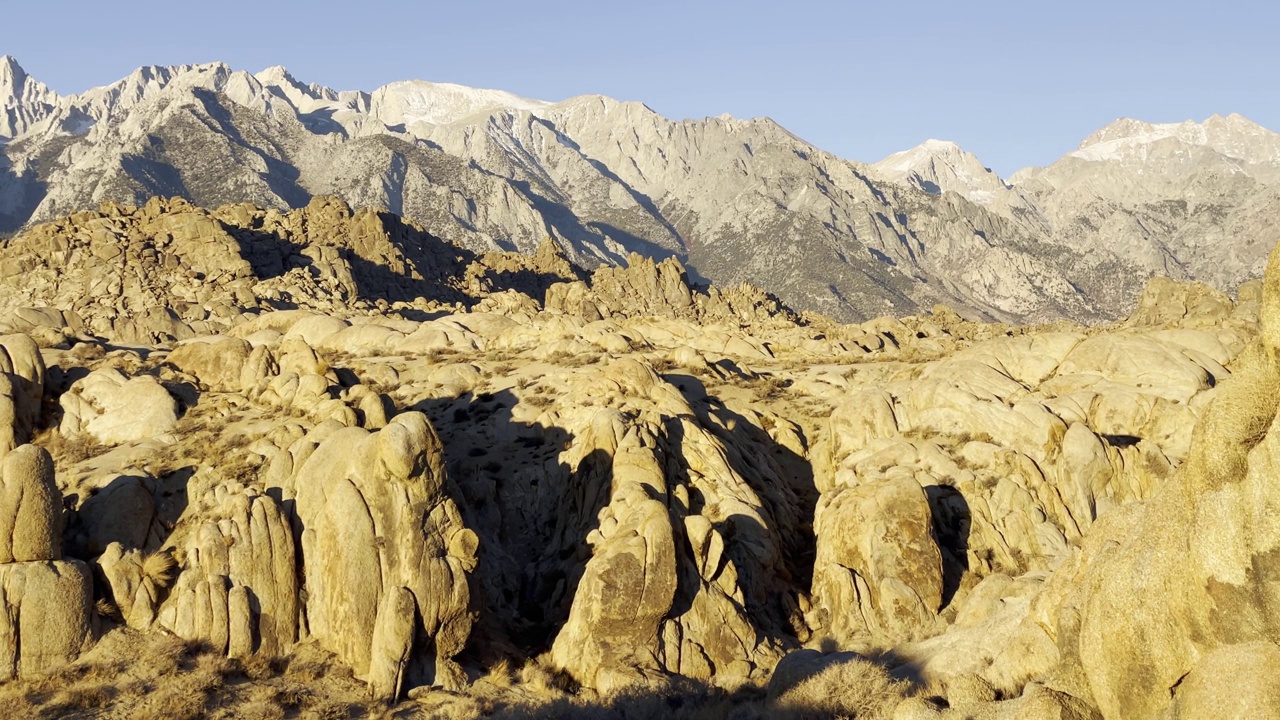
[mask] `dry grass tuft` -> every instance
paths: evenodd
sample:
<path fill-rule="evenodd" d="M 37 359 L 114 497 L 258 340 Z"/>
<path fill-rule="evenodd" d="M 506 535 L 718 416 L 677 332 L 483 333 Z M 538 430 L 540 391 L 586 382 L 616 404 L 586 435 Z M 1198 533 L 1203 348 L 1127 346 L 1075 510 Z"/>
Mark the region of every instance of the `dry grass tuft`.
<path fill-rule="evenodd" d="M 784 396 L 786 390 L 793 383 L 789 380 L 772 375 L 760 375 L 752 384 L 756 399 L 762 402 L 776 400 Z"/>
<path fill-rule="evenodd" d="M 107 452 L 110 448 L 100 443 L 90 435 L 85 434 L 71 438 L 65 436 L 56 428 L 48 428 L 37 433 L 31 442 L 46 449 L 53 458 L 58 468 L 79 463 Z"/>
<path fill-rule="evenodd" d="M 177 563 L 171 552 L 167 550 L 161 550 L 147 555 L 144 559 L 142 565 L 143 577 L 151 580 L 157 588 L 168 587 L 175 577 L 177 568 Z"/>
<path fill-rule="evenodd" d="M 530 395 L 521 399 L 520 402 L 536 407 L 545 407 L 553 404 L 554 400 L 548 396 L 542 395 Z"/>
<path fill-rule="evenodd" d="M 529 660 L 520 671 L 519 678 L 521 686 L 535 696 L 546 698 L 563 696 L 577 691 L 577 684 L 569 674 L 551 664 L 548 658 L 544 656 Z"/>
<path fill-rule="evenodd" d="M 498 687 L 507 688 L 513 686 L 517 680 L 515 671 L 509 659 L 502 658 L 491 666 L 486 677 L 488 682 Z"/>
<path fill-rule="evenodd" d="M 50 675 L 0 684 L 0 718 L 84 718 L 103 717 L 145 720 L 196 719 L 276 720 L 287 717 L 328 718 L 389 717 L 386 708 L 369 700 L 366 688 L 324 651 L 306 644 L 297 647 L 291 659 L 253 657 L 242 660 L 232 660 L 204 645 L 185 641 L 158 631 L 144 632 L 121 628 L 111 631 L 82 659 Z"/>

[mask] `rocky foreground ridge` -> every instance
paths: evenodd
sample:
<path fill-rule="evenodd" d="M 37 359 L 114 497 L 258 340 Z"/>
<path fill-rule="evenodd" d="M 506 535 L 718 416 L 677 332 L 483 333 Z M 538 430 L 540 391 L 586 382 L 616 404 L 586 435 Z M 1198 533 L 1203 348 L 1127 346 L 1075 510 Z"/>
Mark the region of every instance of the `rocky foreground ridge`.
<path fill-rule="evenodd" d="M 698 289 L 674 259 L 581 271 L 548 242 L 535 255 L 467 253 L 395 217 L 322 198 L 289 213 L 240 205 L 205 211 L 178 200 L 107 206 L 31 229 L 0 254 L 0 706 L 11 716 L 260 717 L 393 713 L 395 717 L 473 717 L 1244 718 L 1280 713 L 1270 581 L 1276 530 L 1269 508 L 1280 333 L 1280 261 L 1233 299 L 1205 285 L 1153 280 L 1126 321 L 1107 327 L 982 325 L 948 311 L 851 325 L 793 312 L 753 287 Z"/>

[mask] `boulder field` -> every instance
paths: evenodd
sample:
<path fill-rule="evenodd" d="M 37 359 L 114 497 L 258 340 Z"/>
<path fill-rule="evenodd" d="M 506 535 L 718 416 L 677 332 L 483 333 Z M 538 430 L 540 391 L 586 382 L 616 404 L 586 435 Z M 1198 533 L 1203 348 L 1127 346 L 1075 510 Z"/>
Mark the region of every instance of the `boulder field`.
<path fill-rule="evenodd" d="M 168 636 L 239 663 L 322 654 L 403 717 L 508 713 L 545 717 L 627 715 L 629 705 L 682 693 L 722 703 L 706 717 L 839 716 L 895 718 L 1245 718 L 1280 714 L 1280 603 L 1272 583 L 1280 537 L 1272 494 L 1280 443 L 1270 435 L 1280 401 L 1280 259 L 1234 299 L 1203 286 L 1152 281 L 1132 317 L 1116 325 L 1015 327 L 968 321 L 940 306 L 932 314 L 849 325 L 789 310 L 758 289 L 696 287 L 674 259 L 581 272 L 548 243 L 534 256 L 456 254 L 399 221 L 324 199 L 288 214 L 242 206 L 208 211 L 161 199 L 140 208 L 112 206 L 39 227 L 2 247 L 26 281 L 0 279 L 0 469 L 0 681 L 33 682 L 125 637 Z M 824 689 L 865 686 L 875 702 Z"/>

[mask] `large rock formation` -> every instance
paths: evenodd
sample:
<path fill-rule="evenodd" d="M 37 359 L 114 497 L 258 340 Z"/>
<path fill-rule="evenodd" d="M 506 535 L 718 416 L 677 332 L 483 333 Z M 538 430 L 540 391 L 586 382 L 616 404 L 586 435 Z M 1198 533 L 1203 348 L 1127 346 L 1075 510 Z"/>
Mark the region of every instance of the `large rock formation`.
<path fill-rule="evenodd" d="M 477 535 L 463 524 L 450 493 L 439 440 L 423 414 L 400 414 L 375 434 L 358 428 L 329 429 L 306 459 L 294 461 L 294 472 L 282 490 L 293 500 L 301 527 L 300 543 L 307 594 L 306 618 L 309 632 L 387 697 L 395 697 L 403 679 L 457 689 L 464 677 L 454 658 L 466 645 L 472 623 L 468 574 L 474 568 L 478 544 Z"/>
<path fill-rule="evenodd" d="M 46 371 L 43 359 L 35 343 L 25 334 L 0 336 L 0 454 L 9 451 L 30 440 L 32 432 L 41 415 Z"/>
<path fill-rule="evenodd" d="M 1266 278 L 1261 311 L 1261 333 L 1237 359 L 1233 375 L 1225 381 L 1196 426 L 1188 456 L 1176 478 L 1147 503 L 1117 511 L 1086 539 L 1081 554 L 1063 573 L 1076 589 L 1052 619 L 1064 661 L 1064 687 L 1092 701 L 1106 717 L 1157 718 L 1174 706 L 1175 717 L 1213 706 L 1204 687 L 1210 677 L 1228 685 L 1213 692 L 1256 710 L 1274 706 L 1274 689 L 1252 679 L 1270 665 L 1262 659 L 1247 673 L 1236 672 L 1243 657 L 1267 658 L 1268 645 L 1249 647 L 1251 643 L 1273 643 L 1278 612 L 1270 577 L 1279 536 L 1269 508 L 1277 495 L 1274 481 L 1280 438 L 1273 430 L 1280 394 L 1280 252 L 1273 252 Z M 1181 697 L 1184 680 L 1190 680 L 1185 700 Z"/>
<path fill-rule="evenodd" d="M 153 611 L 157 622 L 184 639 L 205 641 L 215 650 L 237 658 L 256 653 L 269 657 L 285 656 L 299 637 L 300 610 L 298 559 L 290 520 L 273 498 L 230 483 L 219 483 L 198 499 L 200 506 L 188 509 L 188 519 L 177 527 L 167 543 L 178 553 L 182 569 L 162 606 L 152 611 L 143 609 L 136 619 L 131 614 L 139 612 L 141 599 L 156 596 L 156 589 L 143 585 L 155 579 L 143 576 L 130 604 L 126 596 L 123 606 L 131 609 L 130 621 L 146 624 Z"/>
<path fill-rule="evenodd" d="M 0 450 L 0 680 L 40 675 L 74 659 L 90 642 L 91 575 L 83 562 L 62 560 L 61 541 L 62 512 L 61 495 L 54 480 L 54 463 L 46 451 L 34 445 L 24 445 L 12 450 Z"/>

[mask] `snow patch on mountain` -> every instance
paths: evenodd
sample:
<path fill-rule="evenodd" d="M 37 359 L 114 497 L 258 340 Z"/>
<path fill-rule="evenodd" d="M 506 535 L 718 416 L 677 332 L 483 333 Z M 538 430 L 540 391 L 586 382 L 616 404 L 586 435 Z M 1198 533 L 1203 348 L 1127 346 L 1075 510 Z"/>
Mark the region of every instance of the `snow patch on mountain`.
<path fill-rule="evenodd" d="M 407 126 L 421 122 L 437 125 L 450 124 L 485 111 L 500 110 L 522 110 L 535 113 L 551 104 L 546 102 L 524 98 L 504 91 L 474 88 L 448 83 L 434 83 L 416 80 L 391 83 L 372 92 L 372 113 L 388 126 L 403 125 Z"/>
<path fill-rule="evenodd" d="M 913 148 L 895 153 L 871 166 L 887 179 L 909 184 L 931 194 L 938 194 L 948 191 L 955 192 L 980 205 L 990 205 L 999 194 L 1008 190 L 1007 184 L 976 157 L 953 142 L 934 139 L 930 139 Z"/>
<path fill-rule="evenodd" d="M 1225 156 L 1251 163 L 1280 163 L 1280 136 L 1237 114 L 1232 114 L 1225 117 L 1215 115 L 1200 123 L 1188 120 L 1180 123 L 1149 123 L 1129 118 L 1120 119 L 1106 126 L 1087 138 L 1068 156 L 1092 162 L 1145 161 L 1149 156 L 1151 146 L 1164 141 L 1172 140 L 1187 146 L 1211 149 Z"/>

